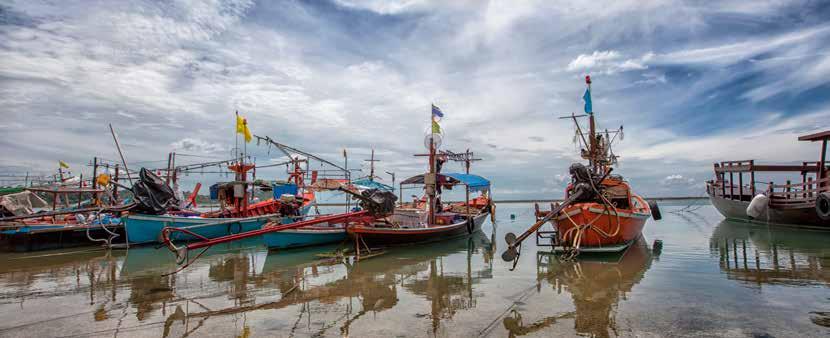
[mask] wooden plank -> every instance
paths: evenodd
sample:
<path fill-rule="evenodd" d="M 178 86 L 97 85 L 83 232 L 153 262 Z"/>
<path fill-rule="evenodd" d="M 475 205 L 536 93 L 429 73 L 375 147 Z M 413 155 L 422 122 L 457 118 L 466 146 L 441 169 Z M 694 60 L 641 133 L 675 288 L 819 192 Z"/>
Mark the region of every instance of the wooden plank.
<path fill-rule="evenodd" d="M 807 185 L 804 183 L 797 183 L 793 184 L 773 185 L 774 188 L 792 188 Z M 826 182 L 830 182 L 830 177 L 824 179 L 812 181 L 813 184 Z"/>
<path fill-rule="evenodd" d="M 814 202 L 816 198 L 782 198 L 774 197 L 776 198 L 772 198 L 770 202 L 773 203 L 779 204 L 784 203 L 793 203 L 810 202 Z"/>
<path fill-rule="evenodd" d="M 818 172 L 819 167 L 815 165 L 743 165 L 736 165 L 734 166 L 723 166 L 715 169 L 715 172 L 721 173 L 722 172 L 749 172 L 753 171 L 766 172 Z"/>
<path fill-rule="evenodd" d="M 783 205 L 779 204 L 771 204 L 771 208 L 778 209 L 792 209 L 809 208 L 813 208 L 815 207 L 815 203 L 801 203 L 797 204 L 787 204 Z"/>
<path fill-rule="evenodd" d="M 826 131 L 825 131 L 798 137 L 799 142 L 800 141 L 809 141 L 813 142 L 817 141 L 826 140 L 830 137 L 830 130 Z"/>

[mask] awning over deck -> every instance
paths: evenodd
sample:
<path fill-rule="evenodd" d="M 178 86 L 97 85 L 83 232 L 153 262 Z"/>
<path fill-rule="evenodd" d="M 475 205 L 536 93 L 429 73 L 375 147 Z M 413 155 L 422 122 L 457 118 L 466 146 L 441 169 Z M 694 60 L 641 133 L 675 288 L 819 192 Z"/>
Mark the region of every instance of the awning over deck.
<path fill-rule="evenodd" d="M 459 173 L 438 174 L 438 183 L 445 184 L 462 184 L 468 186 L 470 191 L 479 191 L 488 190 L 490 186 L 490 181 L 478 175 Z M 415 176 L 411 177 L 400 183 L 402 184 L 424 184 L 424 174 Z"/>
<path fill-rule="evenodd" d="M 801 136 L 797 139 L 800 141 L 810 141 L 812 142 L 825 140 L 830 139 L 830 130 L 826 131 L 825 131 L 812 134 L 808 135 Z"/>
<path fill-rule="evenodd" d="M 389 192 L 393 191 L 393 188 L 387 185 L 373 180 L 367 179 L 361 179 L 352 182 L 352 185 L 356 187 L 357 189 L 361 190 L 376 189 L 382 191 L 389 191 Z"/>

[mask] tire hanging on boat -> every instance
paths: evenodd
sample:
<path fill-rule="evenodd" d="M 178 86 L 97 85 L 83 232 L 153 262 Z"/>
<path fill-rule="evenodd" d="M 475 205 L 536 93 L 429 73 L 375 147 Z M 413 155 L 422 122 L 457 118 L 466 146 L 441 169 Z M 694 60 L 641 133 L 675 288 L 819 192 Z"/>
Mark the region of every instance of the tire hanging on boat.
<path fill-rule="evenodd" d="M 815 205 L 816 212 L 819 218 L 826 221 L 830 220 L 830 192 L 823 192 L 818 194 Z"/>

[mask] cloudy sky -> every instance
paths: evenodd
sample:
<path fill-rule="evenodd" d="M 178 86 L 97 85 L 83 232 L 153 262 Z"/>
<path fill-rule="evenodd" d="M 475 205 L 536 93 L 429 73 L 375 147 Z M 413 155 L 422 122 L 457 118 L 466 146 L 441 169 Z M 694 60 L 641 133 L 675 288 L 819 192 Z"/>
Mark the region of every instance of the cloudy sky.
<path fill-rule="evenodd" d="M 818 146 L 796 141 L 797 135 L 830 128 L 830 5 L 821 1 L 440 1 L 418 0 L 248 1 L 36 1 L 0 0 L 0 171 L 53 171 L 59 159 L 82 171 L 93 156 L 118 159 L 107 124 L 115 125 L 130 163 L 161 167 L 169 151 L 212 158 L 228 158 L 234 143 L 233 113 L 237 110 L 249 119 L 252 131 L 341 162 L 341 150 L 347 147 L 353 167 L 375 147 L 383 169 L 398 172 L 398 178 L 423 171 L 426 165 L 411 155 L 422 151 L 432 102 L 444 109 L 445 149 L 461 151 L 470 148 L 483 158 L 473 169 L 493 180 L 497 198 L 560 197 L 568 165 L 576 159 L 571 123 L 556 117 L 582 109 L 583 75 L 593 76 L 594 109 L 604 129 L 625 125 L 625 138 L 615 150 L 621 157 L 619 170 L 644 196 L 700 195 L 714 161 L 752 158 L 765 161 L 817 160 Z M 253 143 L 248 147 L 261 165 L 277 158 Z M 216 181 L 217 177 L 190 177 L 186 181 Z M 284 178 L 277 169 L 272 178 Z"/>

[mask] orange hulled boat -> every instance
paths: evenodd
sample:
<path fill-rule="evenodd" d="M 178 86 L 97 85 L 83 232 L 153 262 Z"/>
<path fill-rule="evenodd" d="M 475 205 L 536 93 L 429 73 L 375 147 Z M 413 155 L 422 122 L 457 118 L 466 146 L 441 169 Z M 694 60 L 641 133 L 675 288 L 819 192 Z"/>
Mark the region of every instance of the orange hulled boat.
<path fill-rule="evenodd" d="M 537 222 L 518 238 L 510 232 L 506 237 L 509 247 L 503 258 L 507 260 L 514 260 L 518 253 L 519 244 L 525 239 L 535 232 L 538 245 L 552 245 L 556 251 L 570 253 L 573 257 L 580 252 L 616 252 L 624 250 L 639 237 L 649 217 L 660 219 L 659 211 L 655 203 L 649 203 L 633 192 L 630 185 L 622 176 L 613 174 L 613 167 L 617 162 L 617 157 L 610 148 L 615 140 L 623 138 L 623 129 L 598 131 L 595 115 L 592 110 L 590 84 L 590 77 L 586 77 L 587 88 L 583 97 L 585 101 L 585 114 L 580 115 L 572 114 L 563 118 L 571 119 L 575 123 L 576 137 L 581 147 L 581 157 L 589 161 L 587 166 L 581 163 L 575 163 L 570 166 L 571 181 L 566 189 L 564 202 L 551 205 L 551 210 L 543 211 L 536 205 L 536 213 Z M 580 125 L 578 118 L 588 118 L 588 131 L 584 131 Z M 538 230 L 546 223 L 552 223 L 553 231 L 542 231 Z"/>

